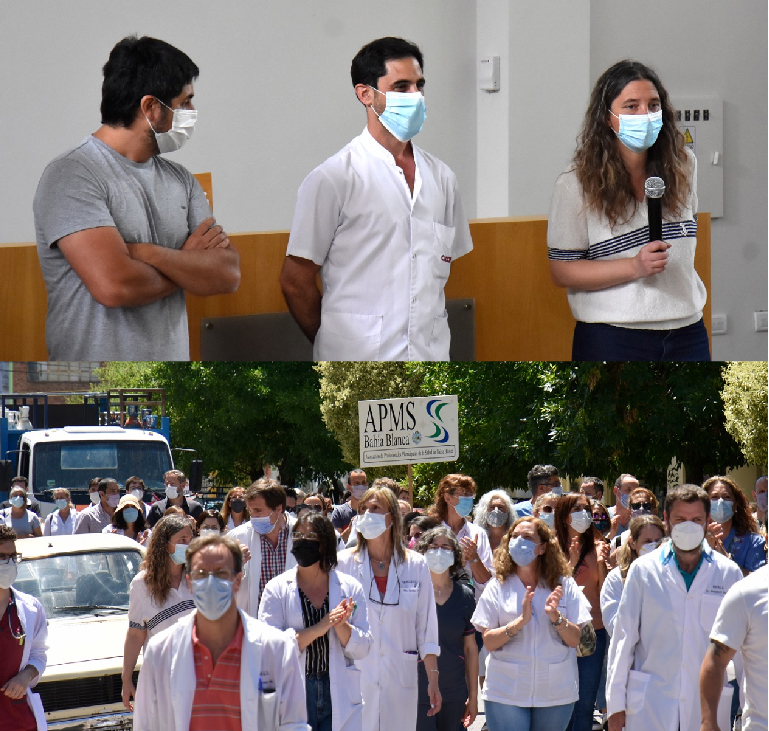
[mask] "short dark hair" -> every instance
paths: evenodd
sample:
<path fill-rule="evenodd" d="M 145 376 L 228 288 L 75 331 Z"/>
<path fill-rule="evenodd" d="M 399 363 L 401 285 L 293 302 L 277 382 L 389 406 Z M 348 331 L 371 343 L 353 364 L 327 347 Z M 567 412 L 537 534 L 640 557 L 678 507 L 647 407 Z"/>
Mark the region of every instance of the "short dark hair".
<path fill-rule="evenodd" d="M 112 485 L 119 487 L 118 481 L 113 478 L 101 478 L 98 483 L 99 493 L 106 493 L 107 489 Z"/>
<path fill-rule="evenodd" d="M 554 476 L 559 477 L 558 469 L 552 465 L 543 465 L 537 464 L 532 467 L 527 476 L 527 480 L 529 488 L 533 492 L 536 486 L 543 480 Z"/>
<path fill-rule="evenodd" d="M 98 486 L 102 479 L 101 477 L 95 477 L 90 480 L 89 479 L 88 487 L 89 491 L 94 485 Z"/>
<path fill-rule="evenodd" d="M 615 488 L 621 488 L 621 487 L 625 480 L 629 478 L 633 480 L 638 481 L 636 477 L 629 473 L 623 473 L 615 480 L 614 485 Z"/>
<path fill-rule="evenodd" d="M 317 534 L 319 539 L 320 559 L 319 565 L 321 570 L 327 573 L 337 565 L 337 534 L 330 519 L 318 512 L 308 510 L 302 512 L 294 525 L 292 531 L 301 525 L 307 525 Z"/>
<path fill-rule="evenodd" d="M 669 490 L 666 495 L 664 505 L 664 513 L 669 518 L 671 508 L 676 502 L 680 501 L 688 503 L 702 502 L 705 508 L 705 512 L 708 520 L 710 515 L 711 500 L 707 492 L 697 485 L 691 484 L 684 484 L 675 487 Z"/>
<path fill-rule="evenodd" d="M 14 477 L 13 477 L 11 481 L 11 484 L 19 483 L 23 483 L 25 486 L 29 483 L 28 482 L 27 478 L 23 475 L 18 475 Z"/>
<path fill-rule="evenodd" d="M 285 513 L 286 506 L 286 494 L 284 488 L 275 480 L 268 478 L 261 478 L 250 485 L 246 492 L 246 501 L 247 503 L 257 497 L 261 497 L 267 506 L 273 510 L 280 506 Z"/>
<path fill-rule="evenodd" d="M 353 469 L 349 471 L 348 477 L 347 484 L 350 484 L 350 478 L 351 478 L 353 474 L 361 474 L 366 475 L 366 471 L 359 467 Z"/>
<path fill-rule="evenodd" d="M 151 95 L 170 106 L 173 99 L 181 94 L 184 87 L 198 77 L 199 69 L 186 54 L 164 41 L 145 36 L 140 38 L 134 35 L 124 38 L 114 46 L 103 69 L 103 76 L 101 110 L 102 124 L 118 127 L 128 127 L 135 121 L 142 96 Z"/>
<path fill-rule="evenodd" d="M 199 531 L 202 524 L 206 519 L 211 518 L 215 519 L 219 526 L 220 531 L 224 530 L 225 524 L 222 516 L 220 512 L 216 510 L 203 510 L 196 519 L 196 526 Z"/>
<path fill-rule="evenodd" d="M 351 78 L 353 86 L 364 84 L 377 89 L 378 79 L 387 74 L 386 61 L 413 57 L 419 64 L 420 68 L 424 69 L 423 57 L 419 47 L 412 43 L 403 39 L 395 37 L 384 37 L 373 41 L 363 46 L 352 60 L 351 69 Z"/>
<path fill-rule="evenodd" d="M 282 486 L 287 497 L 291 497 L 297 500 L 297 496 L 295 488 L 284 486 Z"/>
<path fill-rule="evenodd" d="M 603 494 L 604 490 L 604 483 L 600 478 L 591 476 L 587 476 L 582 478 L 581 485 L 591 484 L 594 485 L 595 489 Z"/>
<path fill-rule="evenodd" d="M 241 573 L 243 568 L 243 557 L 241 545 L 236 539 L 228 536 L 216 533 L 211 533 L 205 536 L 194 538 L 188 547 L 185 553 L 186 563 L 186 571 L 190 572 L 192 559 L 197 552 L 210 545 L 223 545 L 227 547 L 233 557 L 234 570 L 236 574 Z"/>

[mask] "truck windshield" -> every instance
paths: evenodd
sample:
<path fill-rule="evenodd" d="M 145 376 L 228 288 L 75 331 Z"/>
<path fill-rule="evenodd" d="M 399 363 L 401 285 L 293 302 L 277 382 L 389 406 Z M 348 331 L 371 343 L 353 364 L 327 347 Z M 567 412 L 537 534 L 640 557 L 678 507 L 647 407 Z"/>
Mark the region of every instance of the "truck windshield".
<path fill-rule="evenodd" d="M 94 440 L 62 443 L 39 444 L 35 447 L 34 464 L 34 492 L 41 492 L 51 487 L 84 488 L 93 477 L 114 478 L 123 486 L 127 478 L 134 475 L 141 477 L 148 489 L 162 489 L 164 482 L 164 473 L 172 468 L 170 453 L 167 444 L 156 442 Z"/>
<path fill-rule="evenodd" d="M 60 555 L 22 561 L 19 565 L 17 579 L 14 583 L 14 589 L 33 595 L 43 603 L 48 618 L 70 614 L 92 614 L 100 612 L 125 612 L 128 608 L 130 582 L 138 572 L 143 557 L 138 550 L 104 551 Z"/>

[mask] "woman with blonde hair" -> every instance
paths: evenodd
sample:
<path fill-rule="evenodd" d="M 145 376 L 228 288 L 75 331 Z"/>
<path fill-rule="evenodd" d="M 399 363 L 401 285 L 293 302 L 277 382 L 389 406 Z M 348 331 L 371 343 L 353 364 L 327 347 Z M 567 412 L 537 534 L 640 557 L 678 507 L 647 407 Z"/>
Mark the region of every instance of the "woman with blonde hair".
<path fill-rule="evenodd" d="M 427 672 L 430 709 L 426 715 L 433 716 L 441 710 L 441 698 L 438 683 L 437 655 L 439 651 L 438 624 L 430 572 L 424 557 L 404 547 L 402 521 L 396 494 L 389 487 L 374 485 L 360 499 L 355 527 L 357 534 L 357 546 L 341 552 L 338 558 L 338 569 L 359 581 L 366 598 L 368 618 L 372 639 L 369 655 L 355 663 L 361 671 L 361 690 L 363 701 L 363 727 L 368 731 L 402 731 L 415 728 L 417 723 L 418 682 L 417 666 L 420 656 Z"/>
<path fill-rule="evenodd" d="M 471 621 L 483 635 L 484 643 L 490 653 L 482 695 L 489 731 L 564 731 L 579 693 L 576 648 L 579 643 L 582 625 L 590 620 L 590 606 L 571 576 L 571 570 L 554 535 L 544 522 L 531 515 L 516 520 L 494 553 L 494 578 L 488 584 L 477 605 Z"/>
<path fill-rule="evenodd" d="M 653 552 L 660 544 L 665 534 L 664 523 L 656 515 L 642 515 L 631 519 L 628 531 L 629 537 L 626 543 L 616 552 L 617 566 L 608 573 L 600 592 L 600 607 L 604 625 L 609 635 L 613 635 L 614 623 L 629 567 L 638 557 Z"/>
<path fill-rule="evenodd" d="M 187 583 L 183 580 L 186 550 L 194 535 L 187 516 L 170 515 L 162 518 L 156 523 L 150 536 L 144 560 L 140 571 L 131 582 L 128 613 L 129 625 L 125 639 L 122 679 L 122 697 L 125 708 L 133 710 L 131 699 L 136 693 L 132 677 L 139 653 L 149 639 L 195 609 L 195 605 Z"/>
<path fill-rule="evenodd" d="M 56 535 L 72 535 L 74 531 L 74 527 L 77 516 L 77 514 L 71 501 L 71 496 L 70 491 L 66 488 L 55 488 L 53 491 L 53 496 L 57 509 L 50 513 L 46 518 L 43 529 L 43 535 L 47 536 Z"/>
<path fill-rule="evenodd" d="M 548 221 L 548 243 L 551 276 L 556 286 L 568 288 L 569 303 L 577 323 L 574 331 L 572 355 L 573 360 L 710 360 L 708 340 L 702 317 L 707 292 L 694 267 L 697 223 L 696 161 L 676 126 L 675 111 L 657 74 L 642 63 L 623 59 L 601 74 L 591 94 L 573 161 L 556 182 Z M 659 207 L 663 221 L 660 230 L 650 230 L 644 183 L 650 178 L 661 179 Z"/>

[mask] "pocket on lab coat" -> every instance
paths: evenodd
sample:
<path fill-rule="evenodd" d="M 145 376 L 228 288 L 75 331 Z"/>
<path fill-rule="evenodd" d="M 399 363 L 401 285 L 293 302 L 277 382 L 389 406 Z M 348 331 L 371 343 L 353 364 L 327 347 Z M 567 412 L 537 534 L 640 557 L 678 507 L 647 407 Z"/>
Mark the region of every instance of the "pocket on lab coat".
<path fill-rule="evenodd" d="M 490 698 L 504 698 L 509 696 L 514 692 L 516 683 L 518 679 L 519 669 L 518 664 L 504 661 L 497 659 L 493 655 L 489 655 L 484 686 L 486 692 Z"/>
<path fill-rule="evenodd" d="M 346 688 L 350 703 L 353 705 L 361 704 L 362 700 L 360 683 L 361 677 L 361 673 L 355 665 L 350 665 L 345 668 L 345 678 Z"/>
<path fill-rule="evenodd" d="M 277 691 L 270 692 L 260 692 L 258 702 L 258 729 L 261 731 L 265 730 L 278 729 L 278 708 Z"/>
<path fill-rule="evenodd" d="M 551 701 L 558 701 L 557 705 L 565 704 L 571 702 L 573 698 L 578 697 L 579 693 L 579 682 L 575 657 L 569 657 L 567 660 L 557 663 L 550 664 L 548 670 L 549 697 Z"/>
<path fill-rule="evenodd" d="M 431 358 L 438 360 L 449 360 L 450 336 L 450 331 L 448 323 L 448 314 L 444 309 L 443 313 L 434 319 L 430 342 L 430 350 Z"/>
<path fill-rule="evenodd" d="M 626 700 L 626 714 L 630 715 L 638 713 L 644 709 L 646 692 L 651 676 L 647 673 L 639 672 L 641 671 L 630 670 L 628 680 Z"/>
<path fill-rule="evenodd" d="M 418 655 L 415 653 L 401 653 L 402 662 L 402 670 L 400 679 L 402 687 L 412 688 L 416 688 L 417 682 L 417 671 Z"/>
<path fill-rule="evenodd" d="M 703 595 L 700 607 L 700 618 L 703 628 L 709 636 L 714 624 L 717 613 L 722 600 L 721 596 L 708 595 Z"/>
<path fill-rule="evenodd" d="M 379 315 L 369 315 L 345 312 L 323 311 L 321 317 L 321 323 L 316 339 L 314 356 L 318 360 L 379 360 L 379 355 L 383 317 Z"/>
<path fill-rule="evenodd" d="M 455 235 L 455 228 L 435 222 L 433 224 L 434 238 L 433 273 L 435 277 L 445 282 L 448 278 L 450 270 L 450 264 L 452 259 L 453 243 Z"/>

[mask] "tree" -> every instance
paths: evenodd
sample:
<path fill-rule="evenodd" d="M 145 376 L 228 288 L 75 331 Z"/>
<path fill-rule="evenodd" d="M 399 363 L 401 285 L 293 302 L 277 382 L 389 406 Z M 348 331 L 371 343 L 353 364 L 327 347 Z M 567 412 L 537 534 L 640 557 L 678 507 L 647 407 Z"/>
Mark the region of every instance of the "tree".
<path fill-rule="evenodd" d="M 726 429 L 739 444 L 745 459 L 749 463 L 761 466 L 767 466 L 767 363 L 763 361 L 757 362 L 733 362 L 726 365 L 723 370 L 724 386 L 722 392 Z"/>
<path fill-rule="evenodd" d="M 350 467 L 344 463 L 338 443 L 324 425 L 320 412 L 319 378 L 311 363 L 193 363 L 161 362 L 128 371 L 127 376 L 140 382 L 125 383 L 121 380 L 126 373 L 122 364 L 108 364 L 103 372 L 108 377 L 108 387 L 156 386 L 165 388 L 173 445 L 196 449 L 208 472 L 215 473 L 218 484 L 248 483 L 261 475 L 264 464 L 278 465 L 283 484 L 292 485 L 304 479 L 329 479 L 344 473 Z M 182 452 L 177 460 L 183 468 L 192 456 Z"/>

